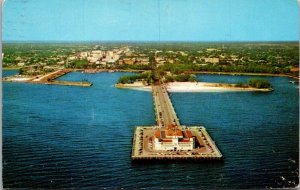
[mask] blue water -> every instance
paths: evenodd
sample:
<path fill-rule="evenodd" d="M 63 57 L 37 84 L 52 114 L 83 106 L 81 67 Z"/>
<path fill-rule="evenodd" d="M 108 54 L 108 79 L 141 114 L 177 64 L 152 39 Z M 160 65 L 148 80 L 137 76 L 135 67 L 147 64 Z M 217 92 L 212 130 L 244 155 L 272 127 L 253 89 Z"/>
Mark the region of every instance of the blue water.
<path fill-rule="evenodd" d="M 19 70 L 4 70 L 6 71 L 2 71 L 2 77 L 6 77 L 14 75 L 19 73 Z"/>
<path fill-rule="evenodd" d="M 289 79 L 281 77 L 266 77 L 273 85 L 274 91 L 270 93 L 238 92 L 216 93 L 171 93 L 171 99 L 182 124 L 189 125 L 204 125 L 213 138 L 225 157 L 224 163 L 195 163 L 133 164 L 130 159 L 133 131 L 134 126 L 155 124 L 155 117 L 151 92 L 117 89 L 113 85 L 123 73 L 109 73 L 87 74 L 75 72 L 64 76 L 59 80 L 67 80 L 80 81 L 85 78 L 94 84 L 91 88 L 63 86 L 30 84 L 12 83 L 3 83 L 3 175 L 4 187 L 50 188 L 79 187 L 97 188 L 104 187 L 129 188 L 225 188 L 258 188 L 292 186 L 298 185 L 299 159 L 298 135 L 299 116 L 299 89 L 293 84 L 288 83 Z M 250 77 L 243 76 L 199 75 L 198 79 L 202 81 L 219 82 L 233 82 L 246 81 Z"/>

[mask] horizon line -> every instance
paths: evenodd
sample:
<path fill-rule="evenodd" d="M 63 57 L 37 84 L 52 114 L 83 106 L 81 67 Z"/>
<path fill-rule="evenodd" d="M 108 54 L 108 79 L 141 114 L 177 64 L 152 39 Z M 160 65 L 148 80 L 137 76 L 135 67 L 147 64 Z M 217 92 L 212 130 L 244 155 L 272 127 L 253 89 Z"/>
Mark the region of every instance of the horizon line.
<path fill-rule="evenodd" d="M 137 41 L 131 40 L 2 40 L 2 44 L 5 43 L 248 43 L 246 42 L 255 43 L 275 43 L 294 42 L 300 42 L 299 40 L 247 40 L 242 40 L 230 41 L 226 40 L 222 41 L 223 40 L 217 41 L 194 41 L 174 40 L 158 41 L 152 40 L 154 41 L 148 40 L 135 40 Z"/>

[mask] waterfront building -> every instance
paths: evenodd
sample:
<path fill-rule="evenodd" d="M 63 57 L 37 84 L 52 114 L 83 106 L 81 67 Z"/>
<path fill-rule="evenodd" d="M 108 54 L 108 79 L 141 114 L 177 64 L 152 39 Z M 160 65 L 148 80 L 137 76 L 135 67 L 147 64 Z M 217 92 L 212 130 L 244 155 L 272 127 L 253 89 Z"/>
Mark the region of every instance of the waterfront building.
<path fill-rule="evenodd" d="M 190 130 L 181 129 L 179 128 L 175 125 L 171 125 L 164 129 L 160 129 L 155 132 L 154 137 L 153 146 L 155 150 L 193 150 L 195 146 L 195 141 L 193 136 Z"/>

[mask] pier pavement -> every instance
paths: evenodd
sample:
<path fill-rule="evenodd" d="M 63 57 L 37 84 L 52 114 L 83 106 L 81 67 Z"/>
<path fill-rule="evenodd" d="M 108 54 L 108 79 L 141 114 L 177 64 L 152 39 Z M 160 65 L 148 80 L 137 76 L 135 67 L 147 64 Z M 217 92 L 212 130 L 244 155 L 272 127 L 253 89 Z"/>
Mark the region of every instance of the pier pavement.
<path fill-rule="evenodd" d="M 154 85 L 152 88 L 153 92 L 153 96 L 155 108 L 156 118 L 157 122 L 160 127 L 164 128 L 167 126 L 174 124 L 181 128 L 178 117 L 177 116 L 170 99 L 167 91 L 165 85 Z"/>

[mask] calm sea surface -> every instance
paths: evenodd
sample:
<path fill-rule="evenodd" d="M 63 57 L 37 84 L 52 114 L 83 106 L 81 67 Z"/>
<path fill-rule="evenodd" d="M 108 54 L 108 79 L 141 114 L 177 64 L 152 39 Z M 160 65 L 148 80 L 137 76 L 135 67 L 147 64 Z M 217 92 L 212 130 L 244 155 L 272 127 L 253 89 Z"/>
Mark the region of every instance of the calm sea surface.
<path fill-rule="evenodd" d="M 296 85 L 289 83 L 290 79 L 282 77 L 266 77 L 272 84 L 275 91 L 268 93 L 242 92 L 210 93 L 171 93 L 171 99 L 182 124 L 189 125 L 204 125 L 211 135 L 225 157 L 224 163 L 186 163 L 152 164 L 132 164 L 130 158 L 133 132 L 134 126 L 143 125 L 155 125 L 155 117 L 151 92 L 119 89 L 112 87 L 118 78 L 127 73 L 109 73 L 85 74 L 74 72 L 62 77 L 60 80 L 69 80 L 80 81 L 84 79 L 90 80 L 94 84 L 91 88 L 47 85 L 39 85 L 15 83 L 3 83 L 3 175 L 4 187 L 50 188 L 81 187 L 97 188 L 104 187 L 131 188 L 218 188 L 258 188 L 292 186 L 298 185 L 299 160 L 298 156 L 299 152 L 298 142 L 299 132 L 299 90 Z M 247 81 L 249 77 L 243 76 L 199 75 L 198 79 L 202 81 L 231 83 Z M 15 71 L 4 71 L 3 76 L 13 75 Z"/>

